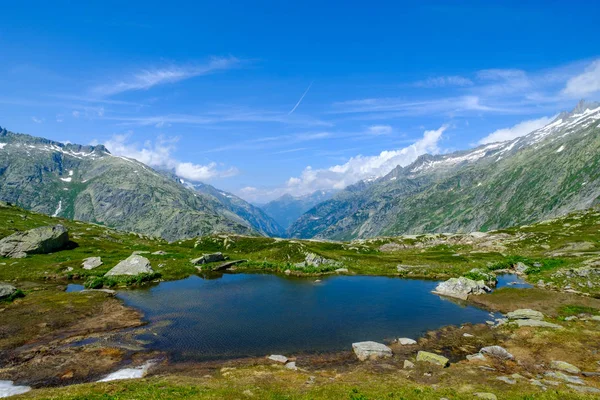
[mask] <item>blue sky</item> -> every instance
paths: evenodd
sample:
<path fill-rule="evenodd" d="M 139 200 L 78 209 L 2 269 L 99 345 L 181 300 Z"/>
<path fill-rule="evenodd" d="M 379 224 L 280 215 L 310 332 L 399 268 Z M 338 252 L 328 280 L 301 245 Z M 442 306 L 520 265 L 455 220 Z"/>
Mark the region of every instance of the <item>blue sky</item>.
<path fill-rule="evenodd" d="M 439 153 L 471 147 L 486 141 L 507 139 L 542 126 L 560 111 L 572 109 L 579 99 L 600 99 L 600 50 L 597 39 L 600 4 L 590 1 L 556 1 L 326 2 L 322 1 L 284 2 L 277 1 L 159 2 L 51 2 L 14 2 L 3 5 L 0 29 L 0 127 L 62 141 L 106 144 L 112 152 L 134 157 L 155 167 L 172 169 L 185 179 L 204 181 L 258 203 L 286 193 L 301 195 L 319 189 L 341 188 L 362 179 L 385 174 L 396 165 L 406 165 L 424 152 Z"/>

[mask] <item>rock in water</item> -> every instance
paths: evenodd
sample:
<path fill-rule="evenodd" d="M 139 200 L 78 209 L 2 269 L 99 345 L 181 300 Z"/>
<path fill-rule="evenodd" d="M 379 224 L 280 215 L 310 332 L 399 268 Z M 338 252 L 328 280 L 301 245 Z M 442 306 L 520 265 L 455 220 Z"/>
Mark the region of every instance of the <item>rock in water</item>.
<path fill-rule="evenodd" d="M 528 319 L 543 321 L 544 316 L 541 312 L 530 309 L 518 309 L 507 314 L 506 317 L 511 320 Z"/>
<path fill-rule="evenodd" d="M 208 254 L 204 254 L 204 255 L 198 258 L 194 259 L 191 260 L 192 264 L 203 264 L 215 262 L 223 261 L 226 259 L 225 258 L 221 252 L 217 252 L 217 253 Z"/>
<path fill-rule="evenodd" d="M 419 351 L 416 360 L 419 362 L 426 362 L 444 367 L 446 367 L 449 363 L 449 359 L 443 356 L 437 354 L 424 351 Z"/>
<path fill-rule="evenodd" d="M 120 262 L 113 268 L 104 275 L 107 276 L 121 276 L 125 275 L 132 276 L 138 275 L 143 273 L 150 274 L 154 273 L 152 268 L 148 259 L 142 256 L 138 255 L 132 255 L 124 260 Z"/>
<path fill-rule="evenodd" d="M 22 258 L 29 254 L 44 254 L 59 250 L 65 247 L 69 240 L 67 229 L 61 225 L 55 225 L 36 228 L 23 232 L 18 232 L 11 235 L 0 240 L 0 256 L 15 258 Z"/>
<path fill-rule="evenodd" d="M 499 359 L 503 359 L 507 360 L 514 359 L 514 356 L 505 349 L 503 347 L 495 345 L 496 346 L 491 346 L 485 347 L 480 350 L 480 353 L 488 355 Z"/>
<path fill-rule="evenodd" d="M 437 285 L 433 293 L 450 297 L 466 300 L 469 295 L 481 295 L 492 290 L 485 284 L 483 280 L 477 281 L 463 277 L 458 278 L 452 278 Z"/>
<path fill-rule="evenodd" d="M 82 267 L 83 269 L 90 270 L 94 269 L 102 265 L 103 263 L 100 257 L 90 257 L 83 260 Z"/>
<path fill-rule="evenodd" d="M 368 359 L 372 359 L 388 357 L 392 357 L 392 350 L 388 347 L 383 344 L 371 341 L 366 341 L 364 342 L 358 342 L 352 344 L 353 349 L 357 357 L 360 361 L 364 361 Z"/>
<path fill-rule="evenodd" d="M 17 292 L 17 288 L 13 286 L 8 284 L 2 283 L 0 283 L 0 300 L 7 298 L 11 296 Z"/>

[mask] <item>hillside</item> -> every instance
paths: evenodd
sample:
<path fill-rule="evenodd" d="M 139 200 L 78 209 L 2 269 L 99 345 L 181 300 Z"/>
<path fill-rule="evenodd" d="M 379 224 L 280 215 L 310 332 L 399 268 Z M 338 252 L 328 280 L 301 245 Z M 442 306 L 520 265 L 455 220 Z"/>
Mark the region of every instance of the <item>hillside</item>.
<path fill-rule="evenodd" d="M 50 215 L 98 223 L 124 230 L 159 236 L 171 240 L 220 232 L 230 232 L 243 234 L 272 233 L 260 225 L 256 230 L 252 222 L 235 213 L 232 208 L 220 202 L 216 197 L 191 190 L 179 182 L 135 160 L 113 155 L 103 146 L 86 146 L 66 144 L 22 134 L 13 133 L 3 129 L 0 133 L 0 200 L 10 202 L 25 208 Z"/>
<path fill-rule="evenodd" d="M 526 224 L 587 208 L 597 203 L 600 195 L 600 104 L 588 104 L 581 102 L 571 113 L 562 113 L 550 124 L 525 136 L 509 141 L 484 145 L 471 150 L 436 156 L 424 155 L 407 167 L 399 167 L 370 185 L 360 183 L 341 192 L 307 212 L 290 227 L 289 232 L 292 237 L 309 238 L 350 239 L 409 233 L 486 231 L 521 224 Z"/>

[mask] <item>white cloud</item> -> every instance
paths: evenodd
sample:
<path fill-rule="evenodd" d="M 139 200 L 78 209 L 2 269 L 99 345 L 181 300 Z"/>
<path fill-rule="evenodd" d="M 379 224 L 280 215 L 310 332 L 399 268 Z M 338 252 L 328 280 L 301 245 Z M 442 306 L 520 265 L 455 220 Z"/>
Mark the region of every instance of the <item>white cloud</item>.
<path fill-rule="evenodd" d="M 589 65 L 584 72 L 567 80 L 566 86 L 563 90 L 562 93 L 568 96 L 577 97 L 588 95 L 600 91 L 600 60 L 596 60 Z"/>
<path fill-rule="evenodd" d="M 485 137 L 478 142 L 480 144 L 484 144 L 511 140 L 523 136 L 548 124 L 557 117 L 553 116 L 551 117 L 542 117 L 538 119 L 534 119 L 521 122 L 511 127 L 497 130 Z"/>
<path fill-rule="evenodd" d="M 372 135 L 382 135 L 391 134 L 393 130 L 393 128 L 389 125 L 373 125 L 367 128 L 367 133 L 371 134 Z"/>
<path fill-rule="evenodd" d="M 205 165 L 186 162 L 182 162 L 172 157 L 172 152 L 175 151 L 177 138 L 166 139 L 160 136 L 154 143 L 147 141 L 142 145 L 128 141 L 130 135 L 116 135 L 104 143 L 106 147 L 112 154 L 135 159 L 149 166 L 159 168 L 171 170 L 181 178 L 193 181 L 204 181 L 219 178 L 229 177 L 237 174 L 238 170 L 234 167 L 224 168 L 213 161 Z"/>
<path fill-rule="evenodd" d="M 36 124 L 40 124 L 43 123 L 43 119 L 39 118 L 34 116 L 34 117 L 31 118 L 33 122 L 38 123 Z"/>
<path fill-rule="evenodd" d="M 134 74 L 127 78 L 113 83 L 100 85 L 93 88 L 92 92 L 97 95 L 102 96 L 109 96 L 128 91 L 135 90 L 146 90 L 158 85 L 168 83 L 172 83 L 198 76 L 205 75 L 232 68 L 240 64 L 240 60 L 234 57 L 212 57 L 206 65 L 188 66 L 184 67 L 180 66 L 171 66 L 166 68 L 154 69 L 146 69 Z"/>
<path fill-rule="evenodd" d="M 80 112 L 76 110 L 72 111 L 72 114 L 74 118 L 79 118 L 80 114 Z"/>
<path fill-rule="evenodd" d="M 471 79 L 460 76 L 440 76 L 438 77 L 431 77 L 425 80 L 419 81 L 414 84 L 415 87 L 433 88 L 453 86 L 457 86 L 461 87 L 474 85 Z"/>

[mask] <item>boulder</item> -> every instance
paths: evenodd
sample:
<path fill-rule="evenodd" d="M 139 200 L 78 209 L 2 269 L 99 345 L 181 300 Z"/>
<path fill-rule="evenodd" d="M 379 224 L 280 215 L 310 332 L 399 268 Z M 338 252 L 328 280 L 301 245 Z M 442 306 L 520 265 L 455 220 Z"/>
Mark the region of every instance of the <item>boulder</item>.
<path fill-rule="evenodd" d="M 561 371 L 573 374 L 578 374 L 582 371 L 579 368 L 569 363 L 562 361 L 555 360 L 550 363 L 550 368 Z"/>
<path fill-rule="evenodd" d="M 530 309 L 520 309 L 513 311 L 506 314 L 506 317 L 511 320 L 528 319 L 543 321 L 544 316 L 541 312 Z"/>
<path fill-rule="evenodd" d="M 218 253 L 205 254 L 198 258 L 194 259 L 191 260 L 192 264 L 203 264 L 222 261 L 225 261 L 225 258 L 221 252 L 216 252 Z"/>
<path fill-rule="evenodd" d="M 449 363 L 449 359 L 443 356 L 437 354 L 424 351 L 419 351 L 417 355 L 416 362 L 426 362 L 444 367 L 446 367 Z"/>
<path fill-rule="evenodd" d="M 390 357 L 392 356 L 392 351 L 390 348 L 383 344 L 371 341 L 361 342 L 353 343 L 352 346 L 355 354 L 360 361 L 364 361 L 368 359 L 372 359 Z"/>
<path fill-rule="evenodd" d="M 417 341 L 414 340 L 409 338 L 400 338 L 396 340 L 398 341 L 397 342 L 402 345 L 412 345 L 417 344 Z"/>
<path fill-rule="evenodd" d="M 3 283 L 0 283 L 0 300 L 8 298 L 13 295 L 17 292 L 17 288 L 11 285 Z"/>
<path fill-rule="evenodd" d="M 100 257 L 90 257 L 83 260 L 82 267 L 83 269 L 90 270 L 94 269 L 102 265 L 103 263 Z"/>
<path fill-rule="evenodd" d="M 36 228 L 27 231 L 15 233 L 0 240 L 0 256 L 15 258 L 23 258 L 30 254 L 44 254 L 63 249 L 69 242 L 68 230 L 63 225 L 55 225 Z"/>
<path fill-rule="evenodd" d="M 514 267 L 515 272 L 519 275 L 522 275 L 526 273 L 526 272 L 529 268 L 528 266 L 521 262 L 518 262 Z"/>
<path fill-rule="evenodd" d="M 297 369 L 298 371 L 297 365 L 296 367 L 296 362 L 289 362 L 285 364 L 285 368 L 296 371 Z"/>
<path fill-rule="evenodd" d="M 536 320 L 530 319 L 521 319 L 513 321 L 520 327 L 538 327 L 554 329 L 562 329 L 564 328 L 560 325 L 543 321 Z"/>
<path fill-rule="evenodd" d="M 477 281 L 463 277 L 458 278 L 452 278 L 437 285 L 433 293 L 445 296 L 466 300 L 469 295 L 481 295 L 492 290 L 487 286 L 483 280 Z"/>
<path fill-rule="evenodd" d="M 405 369 L 411 369 L 415 367 L 415 364 L 412 362 L 408 360 L 404 360 L 403 367 Z"/>
<path fill-rule="evenodd" d="M 133 276 L 138 275 L 143 273 L 150 274 L 154 273 L 152 268 L 148 259 L 142 256 L 138 255 L 132 255 L 124 260 L 120 262 L 113 268 L 104 275 L 107 276 Z"/>
<path fill-rule="evenodd" d="M 481 349 L 480 352 L 482 354 L 491 356 L 500 359 L 509 360 L 514 359 L 514 356 L 505 349 L 503 347 L 495 345 L 496 346 L 488 346 Z"/>
<path fill-rule="evenodd" d="M 282 355 L 271 355 L 267 357 L 269 360 L 284 364 L 285 364 L 288 362 L 288 358 Z"/>

